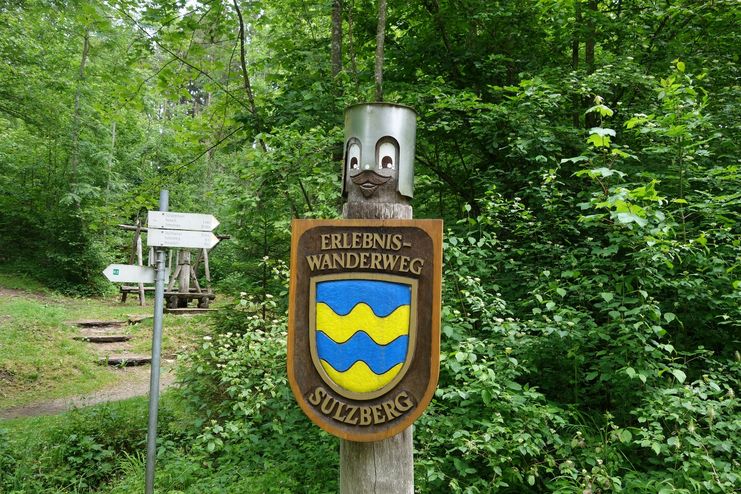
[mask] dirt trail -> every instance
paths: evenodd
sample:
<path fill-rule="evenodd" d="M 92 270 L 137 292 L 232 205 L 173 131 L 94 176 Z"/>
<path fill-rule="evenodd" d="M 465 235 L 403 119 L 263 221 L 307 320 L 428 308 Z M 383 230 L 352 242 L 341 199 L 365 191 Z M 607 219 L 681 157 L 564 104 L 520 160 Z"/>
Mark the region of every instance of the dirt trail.
<path fill-rule="evenodd" d="M 105 402 L 110 402 L 122 400 L 134 397 L 147 395 L 149 391 L 150 366 L 123 368 L 118 371 L 126 374 L 125 381 L 117 384 L 112 387 L 88 394 L 40 402 L 27 405 L 0 410 L 0 419 L 9 419 L 62 413 L 71 409 L 89 406 Z M 169 368 L 163 368 L 160 377 L 160 391 L 174 384 L 175 379 L 174 373 Z"/>
<path fill-rule="evenodd" d="M 0 420 L 34 416 L 59 414 L 75 408 L 79 408 L 106 402 L 112 402 L 149 394 L 150 376 L 150 365 L 135 367 L 123 367 L 115 370 L 121 374 L 119 382 L 107 388 L 88 394 L 43 401 L 0 410 Z M 53 299 L 46 294 L 4 287 L 0 287 L 0 297 L 15 297 L 30 298 L 42 301 L 48 301 Z M 100 356 L 114 355 L 126 352 L 130 346 L 128 342 L 94 344 L 94 352 Z M 160 391 L 173 385 L 175 381 L 174 372 L 171 367 L 172 361 L 163 360 L 163 366 L 160 377 Z M 80 335 L 116 330 L 112 327 L 101 326 L 86 329 L 80 328 Z"/>
<path fill-rule="evenodd" d="M 42 301 L 48 300 L 50 298 L 44 294 L 18 289 L 8 288 L 4 287 L 0 287 L 0 297 L 18 297 L 31 298 Z"/>

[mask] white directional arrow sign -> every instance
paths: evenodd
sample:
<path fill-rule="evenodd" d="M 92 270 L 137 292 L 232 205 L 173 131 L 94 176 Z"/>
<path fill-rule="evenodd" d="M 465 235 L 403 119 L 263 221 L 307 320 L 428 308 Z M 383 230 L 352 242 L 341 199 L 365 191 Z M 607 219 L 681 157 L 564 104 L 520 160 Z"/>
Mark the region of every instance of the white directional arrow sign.
<path fill-rule="evenodd" d="M 168 230 L 152 228 L 148 228 L 147 245 L 151 247 L 199 248 L 200 249 L 209 249 L 215 246 L 220 240 L 214 234 L 209 231 Z"/>
<path fill-rule="evenodd" d="M 180 230 L 204 231 L 208 232 L 213 230 L 219 225 L 219 221 L 212 215 L 208 214 L 169 212 L 155 211 L 148 211 L 148 228 Z"/>
<path fill-rule="evenodd" d="M 145 266 L 122 264 L 109 264 L 102 273 L 111 281 L 117 282 L 155 283 L 155 269 L 149 266 Z"/>

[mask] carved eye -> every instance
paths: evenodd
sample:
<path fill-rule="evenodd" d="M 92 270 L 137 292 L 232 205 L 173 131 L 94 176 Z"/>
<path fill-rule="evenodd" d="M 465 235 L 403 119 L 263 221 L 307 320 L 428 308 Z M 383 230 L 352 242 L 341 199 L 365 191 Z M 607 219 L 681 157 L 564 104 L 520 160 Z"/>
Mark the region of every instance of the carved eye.
<path fill-rule="evenodd" d="M 359 169 L 360 167 L 361 151 L 359 142 L 356 140 L 351 140 L 348 145 L 346 160 L 347 160 L 347 165 L 349 169 Z"/>
<path fill-rule="evenodd" d="M 379 169 L 389 169 L 391 170 L 396 169 L 396 161 L 398 153 L 398 148 L 395 142 L 389 139 L 381 142 L 378 147 L 378 159 L 379 163 L 378 165 Z"/>

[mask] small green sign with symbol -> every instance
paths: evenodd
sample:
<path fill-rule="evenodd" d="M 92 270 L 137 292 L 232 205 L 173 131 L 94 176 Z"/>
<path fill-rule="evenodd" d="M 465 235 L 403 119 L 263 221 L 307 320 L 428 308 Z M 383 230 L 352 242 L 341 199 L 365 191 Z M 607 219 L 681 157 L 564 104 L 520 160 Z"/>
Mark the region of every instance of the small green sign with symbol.
<path fill-rule="evenodd" d="M 146 266 L 119 264 L 112 264 L 107 266 L 103 273 L 110 281 L 119 282 L 154 283 L 155 279 L 155 271 L 154 267 Z M 169 274 L 164 277 L 168 278 Z"/>

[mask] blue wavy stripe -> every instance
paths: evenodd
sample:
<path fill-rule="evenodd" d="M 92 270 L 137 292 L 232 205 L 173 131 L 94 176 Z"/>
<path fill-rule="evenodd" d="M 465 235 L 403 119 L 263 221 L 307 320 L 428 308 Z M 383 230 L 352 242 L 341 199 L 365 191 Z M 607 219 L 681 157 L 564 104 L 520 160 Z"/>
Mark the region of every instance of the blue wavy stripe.
<path fill-rule="evenodd" d="M 409 305 L 411 301 L 411 288 L 408 284 L 388 282 L 377 280 L 335 280 L 317 283 L 316 292 L 316 302 L 323 302 L 330 306 L 335 313 L 342 316 L 347 315 L 358 303 L 363 302 L 370 306 L 376 316 L 385 317 L 402 305 Z"/>
<path fill-rule="evenodd" d="M 326 362 L 339 372 L 345 372 L 356 362 L 360 360 L 366 363 L 373 372 L 380 375 L 386 372 L 397 364 L 404 362 L 406 357 L 408 336 L 400 336 L 386 345 L 380 345 L 374 342 L 371 337 L 363 331 L 358 331 L 348 340 L 341 344 L 336 343 L 322 332 L 318 331 L 316 340 L 318 357 Z"/>

